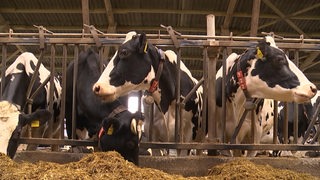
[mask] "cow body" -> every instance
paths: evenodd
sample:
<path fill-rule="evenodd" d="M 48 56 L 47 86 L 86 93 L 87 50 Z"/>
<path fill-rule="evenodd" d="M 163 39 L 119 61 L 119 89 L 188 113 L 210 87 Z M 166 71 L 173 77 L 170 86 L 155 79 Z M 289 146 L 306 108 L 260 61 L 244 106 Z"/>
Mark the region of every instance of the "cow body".
<path fill-rule="evenodd" d="M 174 141 L 175 114 L 176 94 L 177 57 L 175 53 L 170 50 L 163 52 L 147 42 L 145 34 L 133 36 L 132 39 L 120 46 L 118 52 L 108 65 L 97 82 L 93 87 L 93 91 L 105 101 L 112 101 L 119 97 L 127 94 L 133 90 L 148 90 L 158 107 L 160 112 L 162 112 L 162 119 L 164 120 L 166 127 L 163 131 L 167 131 L 165 139 L 168 141 Z M 182 140 L 185 142 L 190 142 L 194 137 L 194 133 L 192 133 L 198 125 L 199 109 L 200 111 L 202 102 L 201 97 L 202 89 L 200 88 L 193 94 L 191 98 L 186 104 L 181 115 L 182 119 L 181 127 L 184 133 Z M 180 94 L 184 97 L 187 95 L 197 82 L 197 80 L 193 78 L 190 72 L 181 61 L 180 67 L 181 79 L 180 78 L 181 89 Z M 158 81 L 158 84 L 154 85 L 154 81 Z"/>
<path fill-rule="evenodd" d="M 138 157 L 138 139 L 137 128 L 133 128 L 131 132 L 131 125 L 136 126 L 133 119 L 137 116 L 134 114 L 130 113 L 120 100 L 109 103 L 102 102 L 92 91 L 92 86 L 98 79 L 100 75 L 100 65 L 97 54 L 90 49 L 80 53 L 78 64 L 78 72 L 76 80 L 75 100 L 76 130 L 76 136 L 80 139 L 98 138 L 99 143 L 103 151 L 112 150 L 116 150 L 128 160 L 138 164 L 137 155 Z M 72 123 L 73 81 L 74 62 L 71 62 L 68 67 L 67 72 L 66 111 L 66 125 L 68 138 L 72 138 Z M 113 132 L 107 131 L 111 127 L 112 123 Z M 98 137 L 99 128 L 101 132 Z"/>
<path fill-rule="evenodd" d="M 27 104 L 28 98 L 26 93 L 28 88 L 36 66 L 38 62 L 38 60 L 32 53 L 26 52 L 20 55 L 7 69 L 5 73 L 4 91 L 1 97 L 1 100 L 9 102 L 17 106 L 18 110 L 27 113 L 28 111 Z M 58 78 L 54 77 L 53 111 L 53 132 L 52 137 L 56 138 L 60 138 L 60 123 L 59 119 L 61 98 L 61 86 Z M 32 101 L 32 112 L 34 112 L 38 109 L 45 109 L 49 107 L 49 98 L 50 81 L 44 87 L 40 88 L 38 92 L 35 96 Z M 35 78 L 34 84 L 31 89 L 31 95 L 33 95 L 37 89 L 50 75 L 50 72 L 41 64 L 37 75 Z M 47 123 L 37 128 L 33 128 L 32 137 L 49 137 L 47 129 L 49 124 Z M 36 147 L 32 145 L 30 149 L 34 149 Z"/>
<path fill-rule="evenodd" d="M 216 118 L 217 120 L 221 119 L 222 105 L 221 97 L 225 95 L 227 100 L 226 103 L 226 139 L 229 142 L 232 135 L 239 122 L 240 118 L 244 111 L 244 105 L 247 99 L 253 98 L 272 99 L 283 101 L 292 101 L 301 103 L 309 100 L 315 95 L 316 89 L 315 85 L 310 82 L 302 73 L 287 57 L 284 52 L 276 47 L 274 41 L 271 37 L 267 37 L 264 41 L 258 43 L 256 48 L 247 50 L 244 54 L 240 55 L 233 53 L 227 59 L 227 67 L 226 82 L 222 84 L 222 68 L 217 72 L 216 103 L 217 103 L 216 110 Z M 237 137 L 236 138 L 236 143 L 248 143 L 251 135 L 251 114 L 248 113 Z M 262 116 L 262 106 L 258 104 L 254 111 L 255 132 L 254 143 L 259 143 L 263 134 L 262 123 L 258 121 Z M 221 85 L 226 85 L 226 94 L 223 95 L 221 89 Z M 248 156 L 255 156 L 257 152 L 250 152 Z M 221 121 L 218 130 L 222 127 Z M 239 152 L 233 155 L 240 156 Z"/>

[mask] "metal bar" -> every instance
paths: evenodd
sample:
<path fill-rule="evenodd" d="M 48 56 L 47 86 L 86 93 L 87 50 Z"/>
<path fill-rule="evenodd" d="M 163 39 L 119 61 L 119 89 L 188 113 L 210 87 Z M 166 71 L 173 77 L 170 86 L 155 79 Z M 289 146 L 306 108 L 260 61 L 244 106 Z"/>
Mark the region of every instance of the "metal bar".
<path fill-rule="evenodd" d="M 6 63 L 7 61 L 6 57 L 7 59 L 7 46 L 6 44 L 2 44 L 2 56 L 1 71 L 1 85 L 0 92 L 0 96 L 1 98 L 4 90 L 5 82 Z"/>
<path fill-rule="evenodd" d="M 255 123 L 255 117 L 254 113 L 255 115 L 255 110 L 251 110 L 251 141 L 254 145 L 255 141 L 255 136 L 256 132 Z"/>
<path fill-rule="evenodd" d="M 61 99 L 60 116 L 60 128 L 61 126 L 60 138 L 64 139 L 64 128 L 65 122 L 64 124 L 65 114 L 66 92 L 66 81 L 67 59 L 67 46 L 65 43 L 63 46 L 63 50 L 62 67 L 62 82 Z"/>
<path fill-rule="evenodd" d="M 180 102 L 181 95 L 181 91 L 180 87 L 181 83 L 180 81 L 181 77 L 180 68 L 181 54 L 181 50 L 179 47 L 177 50 L 177 63 L 176 70 L 177 68 L 176 85 L 176 101 L 175 118 L 175 122 L 176 120 L 175 127 L 175 138 L 176 142 L 183 142 L 183 138 L 184 138 L 182 121 L 181 110 L 182 110 Z"/>
<path fill-rule="evenodd" d="M 226 95 L 225 97 L 226 91 L 226 85 L 225 87 L 226 81 L 226 65 L 227 53 L 227 49 L 225 48 L 223 53 L 222 70 L 222 85 L 221 83 L 222 89 L 222 116 L 221 118 L 222 122 L 222 126 L 221 130 L 222 130 L 221 140 L 223 143 L 227 143 L 226 140 L 225 132 L 226 130 L 226 117 L 227 113 L 226 108 Z"/>
<path fill-rule="evenodd" d="M 79 46 L 75 46 L 74 51 L 74 63 L 73 80 L 73 91 L 72 111 L 72 139 L 76 139 L 76 89 L 78 69 L 78 60 L 79 50 Z"/>
<path fill-rule="evenodd" d="M 17 141 L 21 144 L 36 144 L 53 145 L 64 145 L 81 146 L 97 146 L 98 144 L 98 142 L 97 141 L 87 140 L 78 140 L 64 139 L 60 139 L 36 138 L 21 138 Z"/>
<path fill-rule="evenodd" d="M 146 147 L 155 149 L 160 148 L 181 149 L 208 149 L 225 150 L 229 149 L 230 150 L 236 149 L 245 150 L 297 150 L 301 151 L 306 150 L 313 150 L 318 151 L 320 150 L 320 146 L 318 145 L 312 145 L 290 144 L 276 144 L 278 145 L 270 144 L 230 144 L 226 143 L 222 144 L 212 143 L 170 143 L 172 142 L 163 143 L 159 142 L 155 143 L 149 143 L 141 142 L 139 147 L 145 148 L 147 148 Z"/>
<path fill-rule="evenodd" d="M 49 95 L 49 111 L 52 112 L 53 112 L 53 105 L 55 83 L 54 84 L 55 72 L 55 55 L 56 51 L 55 48 L 55 44 L 51 45 L 51 53 L 50 70 L 50 78 Z M 55 120 L 53 115 L 49 120 L 49 128 L 48 130 L 49 134 L 49 138 L 51 138 L 54 136 L 52 135 L 53 129 L 53 124 Z"/>
<path fill-rule="evenodd" d="M 288 113 L 288 102 L 284 102 L 284 109 L 283 107 L 284 114 L 284 118 L 282 126 L 283 124 L 283 130 L 284 144 L 287 144 L 288 142 L 288 116 L 289 118 Z"/>
<path fill-rule="evenodd" d="M 300 106 L 296 103 L 293 103 L 294 109 L 293 114 L 294 112 L 293 116 L 294 114 L 293 118 L 294 116 L 293 123 L 293 131 L 294 141 L 292 141 L 296 144 L 298 141 L 298 112 L 299 114 L 298 110 L 298 106 Z M 304 105 L 302 104 L 301 104 L 302 106 Z"/>
<path fill-rule="evenodd" d="M 203 83 L 204 81 L 204 77 L 202 77 L 198 82 L 187 95 L 183 100 L 181 103 L 181 104 L 185 105 L 185 103 L 189 100 L 190 100 L 191 97 Z"/>
<path fill-rule="evenodd" d="M 278 101 L 276 100 L 274 100 L 274 116 L 273 131 L 273 144 L 277 144 L 278 142 Z"/>
<path fill-rule="evenodd" d="M 202 95 L 203 102 L 202 117 L 202 121 L 203 123 L 201 127 L 202 128 L 202 132 L 204 132 L 208 131 L 207 134 L 213 134 L 212 129 L 208 129 L 207 126 L 208 126 L 207 122 L 208 118 L 208 113 L 207 113 L 209 108 L 208 107 L 207 99 L 208 85 L 208 77 L 207 79 L 208 73 L 208 69 L 205 67 L 207 67 L 208 59 L 208 49 L 206 46 L 203 50 L 203 80 L 204 78 L 203 87 L 203 97 Z"/>
<path fill-rule="evenodd" d="M 316 110 L 313 115 L 310 123 L 307 130 L 304 135 L 304 137 L 302 143 L 303 144 L 304 144 L 308 137 L 310 133 L 310 132 L 317 120 L 318 115 L 320 111 L 320 103 L 319 103 L 316 108 Z M 319 134 L 320 134 L 320 130 L 317 130 L 316 135 Z M 315 137 L 312 139 L 316 139 Z"/>

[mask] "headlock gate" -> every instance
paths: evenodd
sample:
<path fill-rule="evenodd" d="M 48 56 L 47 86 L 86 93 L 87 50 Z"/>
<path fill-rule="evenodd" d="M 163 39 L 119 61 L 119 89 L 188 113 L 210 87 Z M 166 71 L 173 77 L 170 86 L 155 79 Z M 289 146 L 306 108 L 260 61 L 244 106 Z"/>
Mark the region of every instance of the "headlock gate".
<path fill-rule="evenodd" d="M 208 137 L 209 141 L 205 141 L 188 143 L 182 142 L 181 137 L 182 130 L 180 129 L 180 108 L 184 105 L 185 101 L 180 101 L 180 94 L 177 95 L 176 118 L 176 142 L 147 142 L 141 143 L 140 147 L 179 149 L 214 149 L 219 150 L 230 149 L 253 150 L 307 150 L 316 151 L 320 150 L 320 146 L 315 144 L 277 144 L 276 133 L 274 133 L 273 140 L 274 144 L 236 144 L 225 142 L 225 138 L 217 139 L 217 122 L 214 118 L 215 96 L 215 88 L 216 84 L 215 80 L 217 63 L 222 58 L 222 66 L 226 66 L 225 60 L 230 49 L 239 50 L 243 50 L 256 44 L 258 40 L 262 40 L 262 37 L 242 37 L 230 35 L 231 36 L 216 36 L 214 32 L 214 23 L 210 22 L 210 17 L 208 17 L 208 35 L 182 35 L 176 32 L 170 27 L 165 27 L 169 35 L 165 34 L 147 34 L 149 43 L 163 47 L 167 47 L 175 50 L 178 56 L 178 69 L 180 65 L 181 49 L 186 48 L 198 48 L 203 50 L 203 76 L 200 80 L 198 85 L 193 89 L 194 91 L 202 84 L 204 88 L 204 93 L 203 98 L 205 103 L 203 105 L 203 125 L 201 131 L 205 132 L 206 126 L 208 127 Z M 61 114 L 60 118 L 61 126 L 64 127 L 66 80 L 66 69 L 68 60 L 74 59 L 76 65 L 80 48 L 85 48 L 89 46 L 95 47 L 99 51 L 99 55 L 101 62 L 105 58 L 104 51 L 107 48 L 120 45 L 124 40 L 125 34 L 121 34 L 103 33 L 90 26 L 90 33 L 53 33 L 40 26 L 39 33 L 0 33 L 0 44 L 2 48 L 1 61 L 1 79 L 4 80 L 7 62 L 11 62 L 14 57 L 22 50 L 24 46 L 29 46 L 35 49 L 34 53 L 39 52 L 39 62 L 43 62 L 49 51 L 50 67 L 51 74 L 55 74 L 57 69 L 56 64 L 59 64 L 61 68 L 62 86 L 62 93 Z M 296 63 L 298 63 L 299 55 L 298 51 L 320 51 L 320 39 L 306 39 L 301 37 L 299 38 L 286 38 L 276 39 L 277 46 L 287 52 L 293 51 Z M 64 139 L 64 130 L 62 127 L 61 132 L 61 139 L 27 138 L 21 138 L 19 143 L 26 144 L 70 145 L 78 146 L 76 145 L 97 146 L 97 141 L 87 140 Z M 72 137 L 75 138 L 75 119 L 73 119 L 73 133 Z M 275 118 L 274 125 L 274 132 L 277 132 L 277 118 Z M 32 105 L 32 95 L 27 91 L 29 99 L 30 97 L 29 105 Z M 311 122 L 315 124 L 315 117 L 319 111 L 319 106 Z M 278 111 L 276 106 L 274 110 L 275 117 L 277 117 Z M 50 89 L 50 96 L 52 101 L 53 89 Z M 46 82 L 53 82 L 53 75 Z M 8 52 L 16 48 L 19 49 L 10 54 Z M 206 115 L 209 119 L 208 124 L 205 123 Z M 223 104 L 223 114 L 226 114 L 225 107 Z M 73 74 L 77 75 L 77 65 Z M 2 80 L 1 90 L 2 95 L 3 84 Z M 52 103 L 50 103 L 50 109 L 52 112 Z M 224 123 L 226 116 L 222 115 Z M 52 118 L 49 123 L 52 128 Z M 295 132 L 295 143 L 297 136 L 297 132 Z M 288 133 L 287 126 L 284 133 Z M 221 91 L 225 92 L 224 85 Z M 222 97 L 224 102 L 226 101 L 225 97 Z M 295 125 L 295 131 L 297 131 L 297 125 Z M 316 137 L 318 137 L 320 131 L 318 131 Z M 227 128 L 224 124 L 223 129 Z M 74 55 L 70 58 L 70 54 Z M 185 99 L 189 99 L 188 95 Z M 73 113 L 75 107 L 73 105 Z M 225 79 L 225 74 L 222 78 Z M 178 73 L 178 79 L 180 78 Z"/>

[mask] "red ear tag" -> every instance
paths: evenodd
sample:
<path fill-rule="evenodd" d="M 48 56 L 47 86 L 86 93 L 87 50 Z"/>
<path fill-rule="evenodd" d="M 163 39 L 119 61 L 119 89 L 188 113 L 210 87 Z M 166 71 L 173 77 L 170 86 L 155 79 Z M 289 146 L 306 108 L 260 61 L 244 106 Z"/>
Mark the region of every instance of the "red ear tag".
<path fill-rule="evenodd" d="M 149 87 L 149 92 L 153 93 L 155 90 L 156 92 L 156 90 L 158 86 L 159 81 L 158 83 L 158 81 L 154 79 L 151 84 L 150 89 Z"/>

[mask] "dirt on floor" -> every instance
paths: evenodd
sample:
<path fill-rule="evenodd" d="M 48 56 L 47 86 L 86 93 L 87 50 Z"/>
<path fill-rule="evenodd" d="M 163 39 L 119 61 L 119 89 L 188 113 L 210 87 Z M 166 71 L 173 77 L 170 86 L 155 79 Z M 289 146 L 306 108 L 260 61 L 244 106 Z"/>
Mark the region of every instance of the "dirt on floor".
<path fill-rule="evenodd" d="M 169 174 L 159 170 L 148 168 L 141 168 L 136 166 L 132 163 L 124 160 L 120 154 L 116 152 L 99 152 L 86 155 L 80 160 L 81 161 L 62 164 L 41 161 L 34 163 L 25 162 L 19 163 L 12 160 L 4 154 L 0 154 L 0 179 L 6 180 L 23 179 L 44 179 L 48 180 L 65 179 L 128 179 L 166 179 L 170 180 L 183 179 L 245 179 L 276 179 L 274 180 L 283 179 L 307 179 L 305 180 L 319 179 L 308 174 L 274 168 L 268 165 L 258 165 L 244 158 L 240 158 L 233 161 L 215 166 L 211 168 L 208 175 L 203 177 L 185 177 L 178 175 Z"/>

